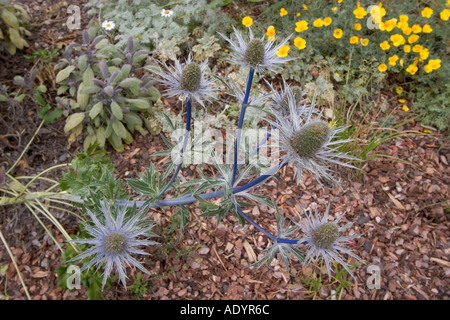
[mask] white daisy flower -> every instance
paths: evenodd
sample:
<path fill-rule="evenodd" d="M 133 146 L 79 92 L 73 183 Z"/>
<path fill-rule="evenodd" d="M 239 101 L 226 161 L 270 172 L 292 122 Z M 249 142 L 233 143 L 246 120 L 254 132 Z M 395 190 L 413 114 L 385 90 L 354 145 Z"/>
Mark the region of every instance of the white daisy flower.
<path fill-rule="evenodd" d="M 73 242 L 92 245 L 90 248 L 69 261 L 71 262 L 91 257 L 93 258 L 81 268 L 80 272 L 90 268 L 92 266 L 100 266 L 106 263 L 103 277 L 102 288 L 103 288 L 114 266 L 119 274 L 119 279 L 126 288 L 126 279 L 125 266 L 131 266 L 136 267 L 143 272 L 148 273 L 141 263 L 131 256 L 131 254 L 138 254 L 147 255 L 149 254 L 137 248 L 140 246 L 144 246 L 156 244 L 156 242 L 146 239 L 138 239 L 142 236 L 148 237 L 157 236 L 150 231 L 154 224 L 148 223 L 144 223 L 144 210 L 137 212 L 133 209 L 133 214 L 131 218 L 126 221 L 125 218 L 127 211 L 126 207 L 116 208 L 110 209 L 105 202 L 101 202 L 101 211 L 104 215 L 104 222 L 100 221 L 95 214 L 88 210 L 87 213 L 94 225 L 83 223 L 85 229 L 92 238 L 88 239 L 78 239 L 72 240 Z"/>
<path fill-rule="evenodd" d="M 272 111 L 278 120 L 274 121 L 268 119 L 266 120 L 279 130 L 280 148 L 280 152 L 284 153 L 281 157 L 282 161 L 295 166 L 296 170 L 297 184 L 300 182 L 304 168 L 312 173 L 319 183 L 322 184 L 322 179 L 333 182 L 339 185 L 338 181 L 330 173 L 329 163 L 333 163 L 351 168 L 356 168 L 352 165 L 341 160 L 358 160 L 358 159 L 345 153 L 338 151 L 342 144 L 352 141 L 351 139 L 343 140 L 336 140 L 335 137 L 346 129 L 345 127 L 334 128 L 330 128 L 329 123 L 322 119 L 321 112 L 313 118 L 313 115 L 318 112 L 315 108 L 315 98 L 309 107 L 306 103 L 298 106 L 292 91 L 288 91 L 288 112 L 281 112 L 273 107 Z"/>
<path fill-rule="evenodd" d="M 281 57 L 276 54 L 280 48 L 287 44 L 291 36 L 289 36 L 276 46 L 274 41 L 270 41 L 265 43 L 264 36 L 260 39 L 255 38 L 250 27 L 249 30 L 249 39 L 245 40 L 239 31 L 233 27 L 237 39 L 237 43 L 219 32 L 220 35 L 228 42 L 229 42 L 233 50 L 231 54 L 232 62 L 241 66 L 254 68 L 258 73 L 262 73 L 265 70 L 275 71 L 280 67 L 276 64 L 281 64 L 296 58 Z"/>
<path fill-rule="evenodd" d="M 342 227 L 338 227 L 339 222 L 345 214 L 345 213 L 332 222 L 328 222 L 328 213 L 330 208 L 330 204 L 321 220 L 316 206 L 315 208 L 315 215 L 309 215 L 303 210 L 306 216 L 306 223 L 300 223 L 294 222 L 305 234 L 305 236 L 297 242 L 309 246 L 305 260 L 306 263 L 318 257 L 322 257 L 324 261 L 329 275 L 331 274 L 331 266 L 333 261 L 336 261 L 343 266 L 350 275 L 354 278 L 354 275 L 346 263 L 341 253 L 347 254 L 360 262 L 364 263 L 364 261 L 356 255 L 349 249 L 344 247 L 351 240 L 360 237 L 361 235 L 342 236 L 342 232 L 352 226 L 353 223 L 349 223 Z"/>
<path fill-rule="evenodd" d="M 115 23 L 112 21 L 105 20 L 102 24 L 102 28 L 103 28 L 108 31 L 109 31 L 115 28 Z"/>
<path fill-rule="evenodd" d="M 170 67 L 163 63 L 168 72 L 164 72 L 152 71 L 161 77 L 158 81 L 170 87 L 165 90 L 168 96 L 179 96 L 179 98 L 184 100 L 189 99 L 194 99 L 204 107 L 203 100 L 209 101 L 213 97 L 213 93 L 217 90 L 213 87 L 214 79 L 209 79 L 206 74 L 207 60 L 206 60 L 200 65 L 192 61 L 192 57 L 190 54 L 183 65 L 177 59 L 173 54 L 173 59 L 175 63 L 174 67 Z"/>
<path fill-rule="evenodd" d="M 161 14 L 162 17 L 169 17 L 173 15 L 173 11 L 172 10 L 162 9 Z"/>

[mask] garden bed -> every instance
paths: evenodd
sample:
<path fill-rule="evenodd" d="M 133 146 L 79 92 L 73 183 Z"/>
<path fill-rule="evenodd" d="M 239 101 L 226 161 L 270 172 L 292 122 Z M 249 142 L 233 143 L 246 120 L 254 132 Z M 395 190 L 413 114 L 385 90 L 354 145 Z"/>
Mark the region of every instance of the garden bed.
<path fill-rule="evenodd" d="M 347 275 L 330 279 L 325 273 L 320 273 L 317 265 L 306 266 L 300 263 L 293 263 L 288 273 L 282 261 L 275 259 L 270 266 L 250 267 L 271 242 L 250 224 L 240 225 L 235 216 L 227 215 L 218 225 L 216 218 L 200 217 L 201 212 L 194 203 L 189 206 L 190 220 L 183 234 L 171 229 L 171 217 L 176 211 L 175 206 L 149 210 L 148 217 L 156 222 L 155 232 L 161 245 L 145 249 L 153 255 L 143 260 L 149 274 L 136 281 L 139 271 L 129 271 L 128 292 L 117 281 L 103 293 L 105 299 L 175 300 L 180 299 L 210 300 L 233 299 L 276 300 L 321 299 L 360 299 L 449 300 L 448 288 L 450 283 L 448 200 L 450 180 L 449 162 L 450 144 L 447 136 L 436 130 L 411 120 L 399 129 L 413 133 L 383 143 L 375 151 L 388 156 L 365 162 L 360 172 L 340 170 L 341 188 L 322 188 L 308 172 L 298 186 L 295 181 L 293 168 L 285 167 L 272 179 L 260 188 L 261 193 L 272 197 L 279 206 L 280 213 L 287 217 L 295 218 L 295 213 L 316 203 L 322 213 L 331 201 L 333 212 L 347 213 L 342 222 L 355 222 L 351 232 L 363 235 L 355 241 L 353 251 L 367 263 L 363 266 L 350 259 L 349 264 L 355 265 L 355 281 Z M 32 298 L 36 300 L 72 299 L 87 300 L 87 291 L 83 288 L 71 292 L 58 286 L 56 269 L 60 266 L 60 252 L 37 221 L 23 205 L 0 206 L 0 227 L 13 253 Z M 83 148 L 81 141 L 68 145 L 68 134 L 64 132 L 65 119 L 61 118 L 51 125 L 45 125 L 39 132 L 15 171 L 16 175 L 33 175 L 53 165 L 70 162 Z M 69 34 L 60 30 L 66 19 L 66 1 L 29 1 L 33 37 L 27 55 L 38 49 L 47 49 L 81 40 L 81 30 Z M 1 106 L 0 115 L 7 123 L 0 131 L 0 186 L 2 167 L 9 168 L 20 155 L 40 123 L 35 105 L 26 99 L 14 112 Z M 164 157 L 151 157 L 153 153 L 167 149 L 160 135 L 149 135 L 137 135 L 121 154 L 109 146 L 107 150 L 117 171 L 117 179 L 138 178 L 143 169 L 153 163 L 157 169 L 164 170 Z M 3 247 L 0 253 L 0 299 L 27 299 L 9 255 Z M 18 54 L 13 57 L 1 56 L 0 82 L 12 85 L 12 77 L 29 71 L 33 64 Z M 255 206 L 245 212 L 272 232 L 277 232 L 275 211 Z M 384 91 L 379 95 L 393 113 L 396 124 L 409 118 L 395 95 Z M 71 236 L 77 234 L 79 221 L 70 215 L 56 213 L 57 218 Z M 381 271 L 381 289 L 368 289 L 369 265 L 379 266 Z M 187 180 L 194 178 L 196 167 L 190 166 L 182 169 L 180 174 Z M 64 236 L 50 223 L 49 228 L 60 243 L 64 243 Z M 65 169 L 58 169 L 50 178 L 60 179 Z M 176 100 L 162 97 L 162 104 L 171 106 Z M 90 17 L 83 12 L 81 22 L 89 21 Z M 56 88 L 50 86 L 47 95 L 54 95 Z M 204 172 L 211 169 L 205 165 Z"/>

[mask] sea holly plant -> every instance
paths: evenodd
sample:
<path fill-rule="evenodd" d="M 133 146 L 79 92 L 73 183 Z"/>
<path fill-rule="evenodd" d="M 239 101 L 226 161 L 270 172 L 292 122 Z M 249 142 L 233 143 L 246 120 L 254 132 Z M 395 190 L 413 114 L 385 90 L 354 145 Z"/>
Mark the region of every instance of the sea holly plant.
<path fill-rule="evenodd" d="M 315 107 L 315 98 L 310 102 L 301 88 L 291 86 L 284 82 L 281 91 L 277 91 L 272 84 L 272 98 L 268 100 L 267 122 L 271 124 L 273 134 L 266 134 L 253 152 L 245 152 L 244 161 L 240 160 L 240 154 L 247 137 L 244 128 L 246 109 L 250 107 L 249 101 L 255 72 L 262 76 L 267 70 L 278 71 L 289 58 L 284 55 L 282 49 L 290 38 L 278 42 L 255 38 L 252 31 L 248 28 L 248 41 L 236 28 L 234 38 L 221 35 L 232 46 L 231 62 L 248 70 L 248 78 L 245 91 L 235 90 L 229 94 L 241 103 L 240 117 L 236 135 L 231 141 L 232 151 L 221 155 L 211 152 L 208 163 L 216 169 L 216 176 L 207 176 L 197 167 L 197 177 L 189 181 L 181 180 L 178 176 L 185 156 L 191 150 L 186 147 L 191 134 L 191 124 L 192 108 L 201 107 L 213 98 L 217 83 L 207 73 L 206 63 L 198 64 L 189 57 L 183 62 L 176 59 L 174 68 L 163 64 L 163 70 L 153 72 L 162 85 L 166 86 L 165 93 L 169 96 L 178 96 L 186 108 L 186 124 L 184 137 L 177 142 L 180 147 L 164 138 L 173 155 L 164 174 L 160 174 L 153 165 L 137 178 L 127 179 L 129 187 L 148 200 L 116 200 L 115 205 L 121 210 L 125 208 L 153 208 L 175 206 L 179 208 L 176 212 L 181 215 L 180 224 L 186 225 L 189 218 L 188 204 L 195 203 L 205 217 L 216 216 L 218 222 L 228 214 L 233 213 L 243 225 L 247 222 L 269 239 L 269 246 L 264 251 L 265 255 L 253 266 L 269 265 L 278 256 L 288 268 L 292 260 L 307 262 L 316 258 L 324 258 L 330 275 L 330 261 L 337 261 L 354 277 L 341 254 L 346 254 L 360 260 L 348 247 L 358 235 L 344 235 L 351 223 L 343 227 L 337 226 L 342 216 L 332 221 L 328 221 L 330 205 L 321 219 L 316 207 L 315 217 L 306 214 L 306 224 L 299 215 L 299 221 L 283 218 L 275 202 L 268 197 L 255 192 L 285 166 L 293 165 L 296 173 L 296 183 L 300 182 L 305 170 L 310 172 L 319 182 L 337 183 L 332 170 L 333 165 L 354 168 L 350 163 L 354 158 L 338 151 L 340 146 L 349 141 L 337 139 L 337 134 L 345 129 L 332 127 Z M 272 233 L 252 219 L 244 210 L 255 204 L 273 209 L 277 219 L 277 234 Z M 260 173 L 262 167 L 258 163 L 258 150 L 279 135 L 281 157 L 276 152 L 273 166 Z M 97 245 L 97 254 L 102 254 L 107 266 L 113 265 L 106 254 L 107 247 Z M 91 243 L 97 244 L 102 234 L 93 231 Z M 207 200 L 221 198 L 220 204 Z M 252 103 L 258 102 L 263 103 L 264 99 L 252 99 Z M 119 269 L 119 274 L 123 279 L 123 269 Z M 105 273 L 111 272 L 109 266 Z M 130 260 L 129 264 L 138 265 Z M 272 146 L 277 141 L 271 141 Z"/>
<path fill-rule="evenodd" d="M 104 35 L 97 35 L 98 30 L 92 26 L 88 31 L 84 30 L 82 34 L 83 44 L 72 43 L 67 47 L 62 60 L 55 68 L 59 71 L 56 77 L 56 81 L 59 85 L 57 102 L 64 108 L 67 118 L 64 130 L 71 133 L 69 140 L 72 143 L 85 127 L 88 133 L 84 141 L 85 150 L 92 144 L 97 143 L 103 149 L 107 141 L 119 152 L 124 150 L 123 143 L 132 143 L 135 131 L 146 136 L 145 126 L 150 132 L 154 132 L 147 117 L 152 111 L 152 106 L 160 97 L 159 91 L 153 86 L 154 82 L 149 75 L 139 72 L 143 66 L 148 56 L 148 51 L 137 48 L 134 40 L 129 39 L 126 48 L 122 50 L 109 42 Z"/>

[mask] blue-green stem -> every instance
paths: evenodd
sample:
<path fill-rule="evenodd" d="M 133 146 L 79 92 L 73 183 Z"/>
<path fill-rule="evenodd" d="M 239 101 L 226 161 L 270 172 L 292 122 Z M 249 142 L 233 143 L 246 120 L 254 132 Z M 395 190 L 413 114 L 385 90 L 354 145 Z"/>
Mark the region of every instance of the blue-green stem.
<path fill-rule="evenodd" d="M 280 163 L 270 169 L 265 173 L 257 178 L 242 186 L 233 189 L 233 195 L 240 192 L 247 191 L 256 186 L 260 183 L 266 180 L 278 172 L 282 168 L 288 163 Z M 187 194 L 185 196 L 173 199 L 164 200 L 160 200 L 154 203 L 150 204 L 150 207 L 155 208 L 160 207 L 171 206 L 175 206 L 179 205 L 192 203 L 198 201 L 192 194 Z M 138 208 L 142 207 L 147 201 L 137 201 L 119 200 L 115 202 L 120 206 L 124 206 L 131 207 L 135 205 Z M 203 200 L 220 197 L 224 195 L 223 189 L 218 191 L 210 192 L 199 195 Z"/>
<path fill-rule="evenodd" d="M 238 124 L 238 128 L 236 140 L 234 154 L 234 160 L 232 178 L 231 185 L 233 186 L 235 181 L 237 169 L 238 156 L 239 152 L 239 147 L 242 133 L 242 129 L 244 121 L 246 109 L 248 102 L 254 75 L 254 69 L 250 67 L 249 73 L 245 95 L 242 104 L 239 122 Z"/>
<path fill-rule="evenodd" d="M 251 224 L 258 230 L 264 234 L 268 237 L 273 241 L 278 243 L 291 244 L 297 244 L 299 240 L 291 239 L 287 239 L 279 238 L 269 232 L 263 228 L 255 222 L 242 211 L 239 207 L 235 205 L 235 209 L 237 210 L 238 214 L 242 216 L 245 220 Z"/>
<path fill-rule="evenodd" d="M 187 104 L 186 127 L 183 145 L 181 151 L 179 164 L 178 164 L 176 169 L 169 182 L 159 194 L 156 198 L 159 198 L 165 193 L 175 180 L 181 168 L 183 161 L 183 155 L 185 151 L 189 137 L 191 124 L 192 105 L 191 98 L 188 98 L 187 103 Z"/>

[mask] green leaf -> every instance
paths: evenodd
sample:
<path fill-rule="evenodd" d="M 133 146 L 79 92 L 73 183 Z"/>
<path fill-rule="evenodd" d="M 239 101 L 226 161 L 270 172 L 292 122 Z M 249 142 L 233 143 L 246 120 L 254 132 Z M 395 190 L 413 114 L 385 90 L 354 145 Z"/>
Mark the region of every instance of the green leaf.
<path fill-rule="evenodd" d="M 140 93 L 140 86 L 142 81 L 140 79 L 134 78 L 128 78 L 123 80 L 118 84 L 120 87 L 129 89 L 134 95 L 138 96 Z"/>
<path fill-rule="evenodd" d="M 117 152 L 123 152 L 124 150 L 124 145 L 123 147 L 122 139 L 115 134 L 113 130 L 108 138 L 108 140 L 109 142 Z"/>
<path fill-rule="evenodd" d="M 26 96 L 26 94 L 22 94 L 14 98 L 14 100 L 20 103 L 21 103 Z"/>
<path fill-rule="evenodd" d="M 99 145 L 100 148 L 104 148 L 105 146 L 106 138 L 105 131 L 106 131 L 105 127 L 102 126 L 98 128 L 96 132 L 97 141 Z"/>
<path fill-rule="evenodd" d="M 48 112 L 44 115 L 43 119 L 45 123 L 50 124 L 61 118 L 63 114 L 63 110 L 59 109 L 55 109 L 54 111 Z"/>
<path fill-rule="evenodd" d="M 121 108 L 117 102 L 115 101 L 114 100 L 111 104 L 111 110 L 114 116 L 120 121 L 122 121 L 123 117 L 123 113 Z"/>
<path fill-rule="evenodd" d="M 75 70 L 75 66 L 69 66 L 64 69 L 60 71 L 56 77 L 56 83 L 59 83 L 63 81 L 69 77 L 71 73 Z"/>
<path fill-rule="evenodd" d="M 8 97 L 2 94 L 0 94 L 0 102 L 4 102 L 8 101 Z"/>
<path fill-rule="evenodd" d="M 103 103 L 101 102 L 97 102 L 92 108 L 89 113 L 90 118 L 92 119 L 96 118 L 99 113 L 103 110 Z"/>
<path fill-rule="evenodd" d="M 83 121 L 85 117 L 85 113 L 75 113 L 67 117 L 66 124 L 64 128 L 64 132 L 68 132 L 74 128 L 78 125 Z"/>
<path fill-rule="evenodd" d="M 81 71 L 87 70 L 86 69 L 88 61 L 88 57 L 85 53 L 84 55 L 81 55 L 78 59 L 78 66 Z"/>
<path fill-rule="evenodd" d="M 130 106 L 131 108 L 135 108 L 139 110 L 146 110 L 150 108 L 150 104 L 147 100 L 141 99 L 126 99 L 126 101 Z"/>
<path fill-rule="evenodd" d="M 35 91 L 35 92 L 34 96 L 37 103 L 42 107 L 46 106 L 47 104 L 43 97 L 42 96 L 38 91 Z"/>
<path fill-rule="evenodd" d="M 81 91 L 82 94 L 86 94 L 88 95 L 96 93 L 100 91 L 102 89 L 96 85 L 89 85 L 91 86 L 84 87 Z"/>
<path fill-rule="evenodd" d="M 85 110 L 88 104 L 89 104 L 90 96 L 91 95 L 87 94 L 82 93 L 82 92 L 84 88 L 84 83 L 80 83 L 77 94 L 77 102 L 81 110 Z"/>
<path fill-rule="evenodd" d="M 21 36 L 18 30 L 19 29 L 9 28 L 9 33 L 10 41 L 19 49 L 23 49 L 24 45 L 25 47 L 24 41 Z"/>
<path fill-rule="evenodd" d="M 69 88 L 69 86 L 64 85 L 60 87 L 59 87 L 57 91 L 57 95 L 61 95 L 65 93 Z"/>
<path fill-rule="evenodd" d="M 127 136 L 127 132 L 128 132 L 124 126 L 120 121 L 117 120 L 112 122 L 112 127 L 115 134 L 119 137 L 123 139 L 126 139 L 128 135 Z"/>
<path fill-rule="evenodd" d="M 84 150 L 88 150 L 88 149 L 90 146 L 95 144 L 97 140 L 96 135 L 87 135 L 84 141 L 83 148 L 84 146 Z"/>
<path fill-rule="evenodd" d="M 90 66 L 83 72 L 83 77 L 82 75 L 84 86 L 86 87 L 91 86 L 94 84 L 92 80 L 95 76 L 93 71 Z"/>
<path fill-rule="evenodd" d="M 18 29 L 20 25 L 19 26 L 19 21 L 15 15 L 11 12 L 5 8 L 2 10 L 2 14 L 1 16 L 3 20 L 6 24 L 12 28 Z"/>
<path fill-rule="evenodd" d="M 148 88 L 148 92 L 150 96 L 151 96 L 153 101 L 156 101 L 160 99 L 161 97 L 161 95 L 160 91 L 156 88 L 152 86 L 153 87 Z"/>

